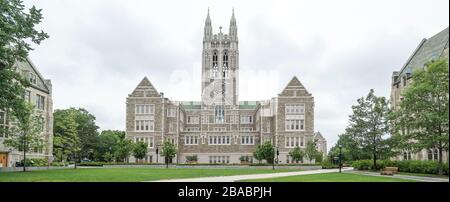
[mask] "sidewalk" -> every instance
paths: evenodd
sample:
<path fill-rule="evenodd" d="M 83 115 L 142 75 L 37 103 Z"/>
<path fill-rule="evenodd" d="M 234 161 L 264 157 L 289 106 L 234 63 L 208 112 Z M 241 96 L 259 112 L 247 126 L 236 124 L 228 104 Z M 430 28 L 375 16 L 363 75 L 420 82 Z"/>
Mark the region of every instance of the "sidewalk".
<path fill-rule="evenodd" d="M 168 180 L 150 181 L 153 182 L 233 182 L 242 180 L 259 179 L 290 176 L 303 175 L 315 174 L 328 173 L 338 172 L 340 170 L 338 169 L 325 169 L 323 170 L 316 170 L 306 171 L 290 172 L 274 173 L 264 174 L 260 174 L 240 175 L 228 176 L 210 177 L 196 178 L 174 179 Z M 343 168 L 342 171 L 348 171 L 353 170 L 353 168 Z"/>
<path fill-rule="evenodd" d="M 380 173 L 364 171 L 350 170 L 351 171 L 346 171 L 346 173 L 353 173 L 371 176 L 378 176 L 396 178 L 401 179 L 414 180 L 424 182 L 449 182 L 449 178 L 428 177 L 420 176 L 405 175 L 397 174 L 392 175 L 394 176 L 381 175 Z"/>

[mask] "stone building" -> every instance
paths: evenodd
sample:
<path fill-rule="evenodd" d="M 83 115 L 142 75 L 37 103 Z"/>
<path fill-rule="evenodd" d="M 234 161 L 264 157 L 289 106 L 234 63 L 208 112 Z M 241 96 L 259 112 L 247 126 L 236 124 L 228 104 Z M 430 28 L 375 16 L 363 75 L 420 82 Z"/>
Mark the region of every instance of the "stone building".
<path fill-rule="evenodd" d="M 444 58 L 449 59 L 449 28 L 447 28 L 428 39 L 423 39 L 403 66 L 399 71 L 394 71 L 392 75 L 391 90 L 390 100 L 392 109 L 394 110 L 398 109 L 400 103 L 403 99 L 402 94 L 412 81 L 412 74 L 415 69 L 424 68 L 427 62 L 440 58 Z M 409 151 L 403 151 L 401 155 L 394 158 L 397 160 L 438 160 L 438 149 L 425 149 L 416 153 Z M 443 160 L 448 160 L 448 152 L 443 153 Z"/>
<path fill-rule="evenodd" d="M 34 149 L 27 154 L 27 158 L 43 158 L 47 159 L 51 162 L 53 159 L 53 114 L 52 91 L 52 86 L 51 81 L 44 78 L 39 72 L 35 65 L 27 58 L 25 61 L 16 63 L 15 68 L 25 76 L 29 81 L 31 85 L 25 92 L 24 98 L 35 105 L 35 113 L 40 114 L 43 120 L 43 128 L 42 137 L 44 140 L 44 147 L 41 149 Z M 16 162 L 19 162 L 23 160 L 23 152 L 7 147 L 3 144 L 4 140 L 8 138 L 8 128 L 14 126 L 14 120 L 10 118 L 5 110 L 0 110 L 0 127 L 5 130 L 0 130 L 0 156 L 0 167 L 14 167 Z"/>
<path fill-rule="evenodd" d="M 267 141 L 271 142 L 279 151 L 279 163 L 286 163 L 292 162 L 287 152 L 296 147 L 305 148 L 308 141 L 314 141 L 314 99 L 312 95 L 295 76 L 290 80 L 280 94 L 272 99 L 261 101 L 239 101 L 238 97 L 239 69 L 239 45 L 237 25 L 235 16 L 233 12 L 230 22 L 228 34 L 223 34 L 221 26 L 218 33 L 214 34 L 209 13 L 208 11 L 204 28 L 202 62 L 202 88 L 201 101 L 173 101 L 165 98 L 163 93 L 157 91 L 153 84 L 145 77 L 126 99 L 126 137 L 136 142 L 142 141 L 148 144 L 148 156 L 139 161 L 148 162 L 163 162 L 162 157 L 156 155 L 156 150 L 161 148 L 163 141 L 170 141 L 176 145 L 178 154 L 171 162 L 185 163 L 187 157 L 197 155 L 199 163 L 239 163 L 241 157 L 249 156 L 249 161 L 252 161 L 252 155 L 257 146 Z M 131 162 L 138 161 L 131 156 Z M 323 137 L 319 140 L 323 143 Z"/>

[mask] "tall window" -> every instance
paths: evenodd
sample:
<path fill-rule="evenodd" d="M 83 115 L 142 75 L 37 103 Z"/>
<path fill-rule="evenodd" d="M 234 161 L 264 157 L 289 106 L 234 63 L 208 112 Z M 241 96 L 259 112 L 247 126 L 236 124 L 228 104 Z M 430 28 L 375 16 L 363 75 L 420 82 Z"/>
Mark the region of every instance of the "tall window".
<path fill-rule="evenodd" d="M 44 104 L 45 106 L 44 100 L 45 102 L 45 97 L 38 94 L 37 93 L 36 100 L 36 107 L 39 109 L 44 110 Z"/>
<path fill-rule="evenodd" d="M 211 75 L 213 78 L 217 78 L 218 76 L 219 71 L 218 62 L 218 55 L 216 50 L 213 54 L 213 63 L 212 68 Z"/>
<path fill-rule="evenodd" d="M 231 139 L 229 135 L 211 135 L 210 137 L 209 135 L 208 144 L 211 145 L 230 145 L 231 143 Z"/>
<path fill-rule="evenodd" d="M 215 123 L 224 123 L 225 116 L 224 107 L 223 105 L 216 105 L 215 108 Z"/>
<path fill-rule="evenodd" d="M 198 136 L 194 135 L 189 135 L 185 136 L 185 145 L 198 145 Z"/>
<path fill-rule="evenodd" d="M 241 116 L 240 120 L 241 122 L 241 123 L 245 124 L 246 123 L 253 123 L 253 116 L 245 115 L 246 116 Z"/>
<path fill-rule="evenodd" d="M 140 142 L 142 142 L 148 145 L 149 148 L 153 148 L 154 146 L 154 138 L 153 136 L 151 137 L 136 137 L 134 138 L 135 142 L 135 143 Z"/>
<path fill-rule="evenodd" d="M 223 76 L 224 78 L 228 78 L 228 71 L 229 67 L 228 62 L 228 53 L 226 50 L 223 55 Z"/>
<path fill-rule="evenodd" d="M 36 86 L 37 82 L 37 75 L 31 72 L 29 74 L 29 81 L 31 84 L 35 84 Z"/>
<path fill-rule="evenodd" d="M 154 114 L 155 108 L 155 107 L 152 103 L 151 105 L 147 104 L 146 105 L 142 104 L 137 104 L 139 105 L 135 105 L 135 114 Z"/>
<path fill-rule="evenodd" d="M 241 145 L 253 145 L 254 143 L 254 136 L 248 135 L 244 135 L 246 136 L 241 136 Z"/>

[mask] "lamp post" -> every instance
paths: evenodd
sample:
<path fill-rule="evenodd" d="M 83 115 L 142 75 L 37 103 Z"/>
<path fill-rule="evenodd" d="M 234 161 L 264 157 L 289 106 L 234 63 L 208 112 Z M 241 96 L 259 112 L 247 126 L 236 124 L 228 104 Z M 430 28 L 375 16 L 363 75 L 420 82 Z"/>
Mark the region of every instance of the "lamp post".
<path fill-rule="evenodd" d="M 275 169 L 274 164 L 275 164 L 275 160 L 276 150 L 275 149 L 277 148 L 273 147 L 273 153 L 274 155 L 272 159 L 272 165 L 273 169 L 272 167 L 273 171 Z"/>
<path fill-rule="evenodd" d="M 343 145 L 339 144 L 339 173 L 341 173 L 342 163 L 342 159 L 341 161 L 342 157 L 342 146 Z"/>
<path fill-rule="evenodd" d="M 158 159 L 159 153 L 159 146 L 157 146 L 156 151 L 156 163 L 159 163 Z"/>

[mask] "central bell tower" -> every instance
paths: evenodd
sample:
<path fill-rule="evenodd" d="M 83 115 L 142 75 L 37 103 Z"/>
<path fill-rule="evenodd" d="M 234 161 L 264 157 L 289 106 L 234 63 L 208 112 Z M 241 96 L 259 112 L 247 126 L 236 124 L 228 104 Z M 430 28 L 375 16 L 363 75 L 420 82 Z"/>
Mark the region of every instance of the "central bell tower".
<path fill-rule="evenodd" d="M 208 106 L 212 105 L 219 106 L 238 106 L 238 80 L 239 60 L 238 41 L 236 21 L 233 8 L 228 34 L 224 34 L 222 31 L 222 27 L 219 27 L 219 32 L 214 35 L 209 12 L 208 8 L 208 13 L 206 18 L 204 30 L 202 60 L 202 106 Z"/>

